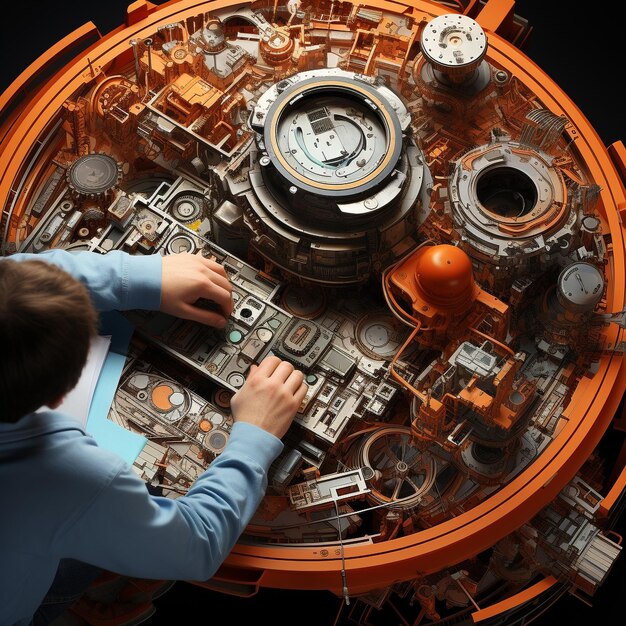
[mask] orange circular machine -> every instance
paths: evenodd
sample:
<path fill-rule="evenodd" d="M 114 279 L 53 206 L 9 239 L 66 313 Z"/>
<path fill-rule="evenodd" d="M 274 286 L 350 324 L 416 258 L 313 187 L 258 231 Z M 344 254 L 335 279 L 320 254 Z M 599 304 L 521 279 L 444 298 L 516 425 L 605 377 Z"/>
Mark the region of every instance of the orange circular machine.
<path fill-rule="evenodd" d="M 515 47 L 528 35 L 509 2 L 314 2 L 261 0 L 253 3 L 172 1 L 158 7 L 141 0 L 129 6 L 125 24 L 102 38 L 90 23 L 72 33 L 26 70 L 0 98 L 0 199 L 3 254 L 52 248 L 159 255 L 189 250 L 223 262 L 233 283 L 235 311 L 224 334 L 201 332 L 194 326 L 153 315 L 131 315 L 142 337 L 135 351 L 151 346 L 149 364 L 135 353 L 127 365 L 109 418 L 150 440 L 136 462 L 138 473 L 176 498 L 225 446 L 230 430 L 229 397 L 243 382 L 249 367 L 272 351 L 305 371 L 309 390 L 271 473 L 268 493 L 243 537 L 208 587 L 251 596 L 261 587 L 329 590 L 373 610 L 394 593 L 411 602 L 414 623 L 496 623 L 532 616 L 567 590 L 592 596 L 622 549 L 612 529 L 626 484 L 623 452 L 611 470 L 598 448 L 613 419 L 626 386 L 623 337 L 626 272 L 624 233 L 626 152 L 621 141 L 606 149 L 581 113 L 557 86 Z M 81 46 L 83 50 L 28 98 L 27 87 L 50 71 L 58 57 Z M 613 435 L 626 430 L 625 418 L 617 418 Z M 158 380 L 151 395 L 142 390 Z"/>

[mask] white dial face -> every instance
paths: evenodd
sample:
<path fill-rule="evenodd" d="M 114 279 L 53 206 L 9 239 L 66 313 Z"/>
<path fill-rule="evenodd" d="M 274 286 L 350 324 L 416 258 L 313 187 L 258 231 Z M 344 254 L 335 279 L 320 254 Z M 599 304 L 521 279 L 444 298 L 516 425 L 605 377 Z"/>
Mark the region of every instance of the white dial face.
<path fill-rule="evenodd" d="M 328 184 L 344 184 L 360 180 L 378 167 L 388 150 L 387 139 L 388 134 L 378 116 L 362 104 L 341 96 L 331 98 L 309 98 L 293 107 L 280 119 L 277 130 L 278 145 L 287 162 L 294 170 L 312 181 Z"/>

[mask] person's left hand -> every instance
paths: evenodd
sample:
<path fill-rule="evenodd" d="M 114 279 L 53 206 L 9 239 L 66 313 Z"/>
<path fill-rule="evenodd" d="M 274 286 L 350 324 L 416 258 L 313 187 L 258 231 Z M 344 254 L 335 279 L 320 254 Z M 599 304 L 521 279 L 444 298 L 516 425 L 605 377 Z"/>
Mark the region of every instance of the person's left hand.
<path fill-rule="evenodd" d="M 217 262 L 187 253 L 163 256 L 162 271 L 161 311 L 178 317 L 195 321 L 222 329 L 233 311 L 232 288 L 224 268 Z M 200 298 L 215 303 L 215 311 L 206 309 L 195 304 Z"/>

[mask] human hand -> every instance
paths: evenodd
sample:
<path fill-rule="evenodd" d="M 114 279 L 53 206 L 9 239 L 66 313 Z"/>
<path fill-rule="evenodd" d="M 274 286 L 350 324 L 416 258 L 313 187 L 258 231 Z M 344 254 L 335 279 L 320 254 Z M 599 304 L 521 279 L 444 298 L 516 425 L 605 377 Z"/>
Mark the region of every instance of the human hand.
<path fill-rule="evenodd" d="M 231 407 L 234 420 L 253 424 L 280 438 L 286 433 L 309 387 L 303 382 L 304 377 L 303 373 L 297 370 L 289 363 L 281 360 L 275 356 L 268 356 L 257 366 L 253 364 L 244 386 L 231 398 Z"/>
<path fill-rule="evenodd" d="M 178 317 L 195 321 L 214 327 L 223 328 L 233 310 L 232 287 L 223 267 L 215 261 L 187 253 L 182 253 L 164 256 L 162 266 L 161 311 Z M 200 299 L 205 299 L 215 303 L 217 311 L 203 309 L 195 303 Z"/>

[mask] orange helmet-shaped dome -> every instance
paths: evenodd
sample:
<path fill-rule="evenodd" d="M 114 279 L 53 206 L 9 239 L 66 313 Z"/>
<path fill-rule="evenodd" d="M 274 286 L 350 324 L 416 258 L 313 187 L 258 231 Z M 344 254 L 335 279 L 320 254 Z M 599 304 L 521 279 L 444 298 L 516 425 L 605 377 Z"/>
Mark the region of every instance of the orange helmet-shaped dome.
<path fill-rule="evenodd" d="M 415 270 L 415 280 L 421 296 L 425 301 L 444 308 L 456 308 L 465 303 L 469 304 L 474 298 L 474 284 L 471 261 L 467 254 L 460 249 L 451 245 L 444 244 L 427 247 L 421 255 Z"/>

